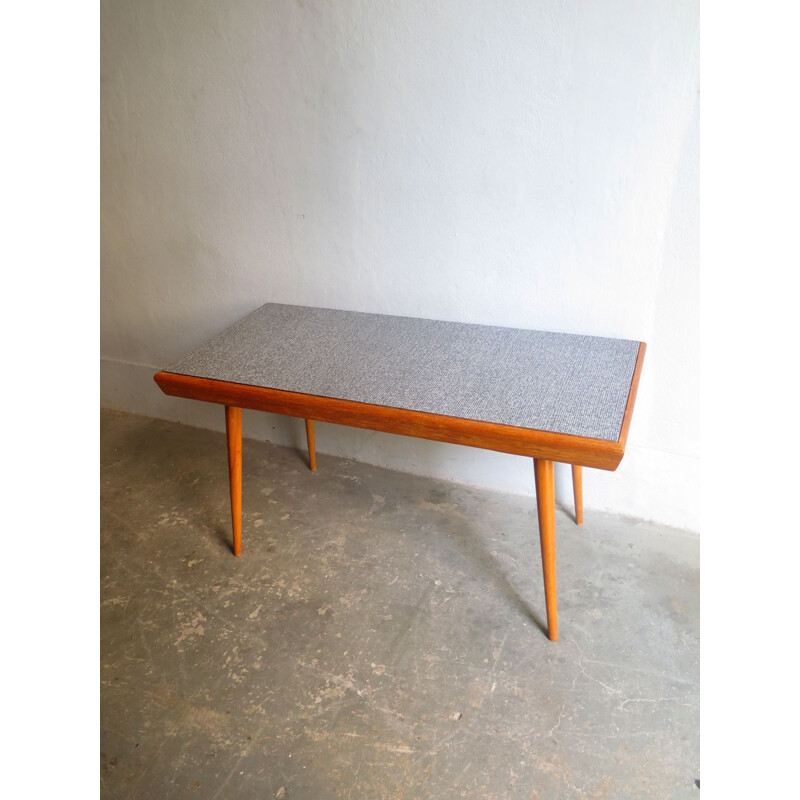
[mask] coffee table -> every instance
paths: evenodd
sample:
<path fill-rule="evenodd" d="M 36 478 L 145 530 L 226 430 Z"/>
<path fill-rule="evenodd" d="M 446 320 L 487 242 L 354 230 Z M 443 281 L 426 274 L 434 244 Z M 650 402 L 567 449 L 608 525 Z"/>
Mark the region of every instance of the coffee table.
<path fill-rule="evenodd" d="M 155 376 L 155 381 L 166 394 L 225 405 L 234 554 L 241 555 L 242 409 L 246 408 L 305 418 L 311 463 L 314 469 L 314 420 L 482 448 L 533 458 L 549 639 L 558 639 L 556 586 L 554 461 L 614 471 L 624 455 L 646 345 L 639 341 L 267 303 Z"/>

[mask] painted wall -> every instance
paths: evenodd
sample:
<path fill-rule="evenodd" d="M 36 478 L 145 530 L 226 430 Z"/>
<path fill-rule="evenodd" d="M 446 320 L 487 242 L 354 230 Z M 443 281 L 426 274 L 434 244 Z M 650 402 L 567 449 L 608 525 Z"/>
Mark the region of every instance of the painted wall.
<path fill-rule="evenodd" d="M 154 372 L 267 301 L 643 339 L 648 351 L 626 456 L 617 472 L 586 471 L 585 506 L 699 529 L 699 300 L 699 131 L 698 2 L 467 0 L 372 2 L 365 0 L 229 0 L 225 3 L 190 0 L 107 0 L 101 4 L 101 401 L 105 406 L 223 430 L 221 408 L 163 397 L 151 379 Z M 319 424 L 318 450 L 387 466 L 519 493 L 534 492 L 530 459 Z M 245 436 L 302 446 L 302 421 L 246 412 Z M 571 498 L 568 470 L 557 472 L 561 499 Z"/>

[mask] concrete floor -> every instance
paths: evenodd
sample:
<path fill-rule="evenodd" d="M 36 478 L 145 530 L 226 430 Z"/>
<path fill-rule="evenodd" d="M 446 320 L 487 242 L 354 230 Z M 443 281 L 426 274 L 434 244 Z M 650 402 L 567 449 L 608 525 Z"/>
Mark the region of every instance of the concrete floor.
<path fill-rule="evenodd" d="M 560 642 L 551 644 L 543 633 L 545 611 L 534 499 L 483 491 L 320 455 L 317 475 L 308 472 L 304 453 L 252 440 L 244 442 L 243 557 L 232 557 L 224 435 L 141 417 L 103 411 L 101 492 L 101 781 L 103 798 L 279 798 L 317 800 L 328 798 L 691 798 L 699 794 L 699 538 L 648 523 L 587 511 L 583 528 L 575 527 L 570 510 L 557 510 Z"/>

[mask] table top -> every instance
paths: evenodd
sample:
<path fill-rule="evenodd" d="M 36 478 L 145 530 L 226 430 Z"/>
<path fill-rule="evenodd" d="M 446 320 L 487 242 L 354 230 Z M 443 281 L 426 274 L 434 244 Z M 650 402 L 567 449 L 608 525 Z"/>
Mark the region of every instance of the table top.
<path fill-rule="evenodd" d="M 440 321 L 267 303 L 163 371 L 168 373 L 485 422 L 616 442 L 620 436 L 641 343 L 631 340 Z"/>

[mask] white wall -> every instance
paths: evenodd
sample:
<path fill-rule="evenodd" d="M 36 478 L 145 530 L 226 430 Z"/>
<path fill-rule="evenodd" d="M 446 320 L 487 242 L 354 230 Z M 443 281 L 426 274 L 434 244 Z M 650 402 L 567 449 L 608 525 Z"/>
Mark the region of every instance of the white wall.
<path fill-rule="evenodd" d="M 365 0 L 227 0 L 107 0 L 101 4 L 101 211 L 101 402 L 109 407 L 223 429 L 221 408 L 163 397 L 151 378 L 156 371 L 266 301 L 643 339 L 648 351 L 625 459 L 616 473 L 586 471 L 585 506 L 699 529 L 698 2 L 475 0 L 372 2 Z M 320 424 L 319 451 L 514 492 L 534 492 L 529 459 Z M 302 444 L 302 421 L 246 413 L 245 436 Z M 558 490 L 565 502 L 571 495 L 566 467 Z"/>

